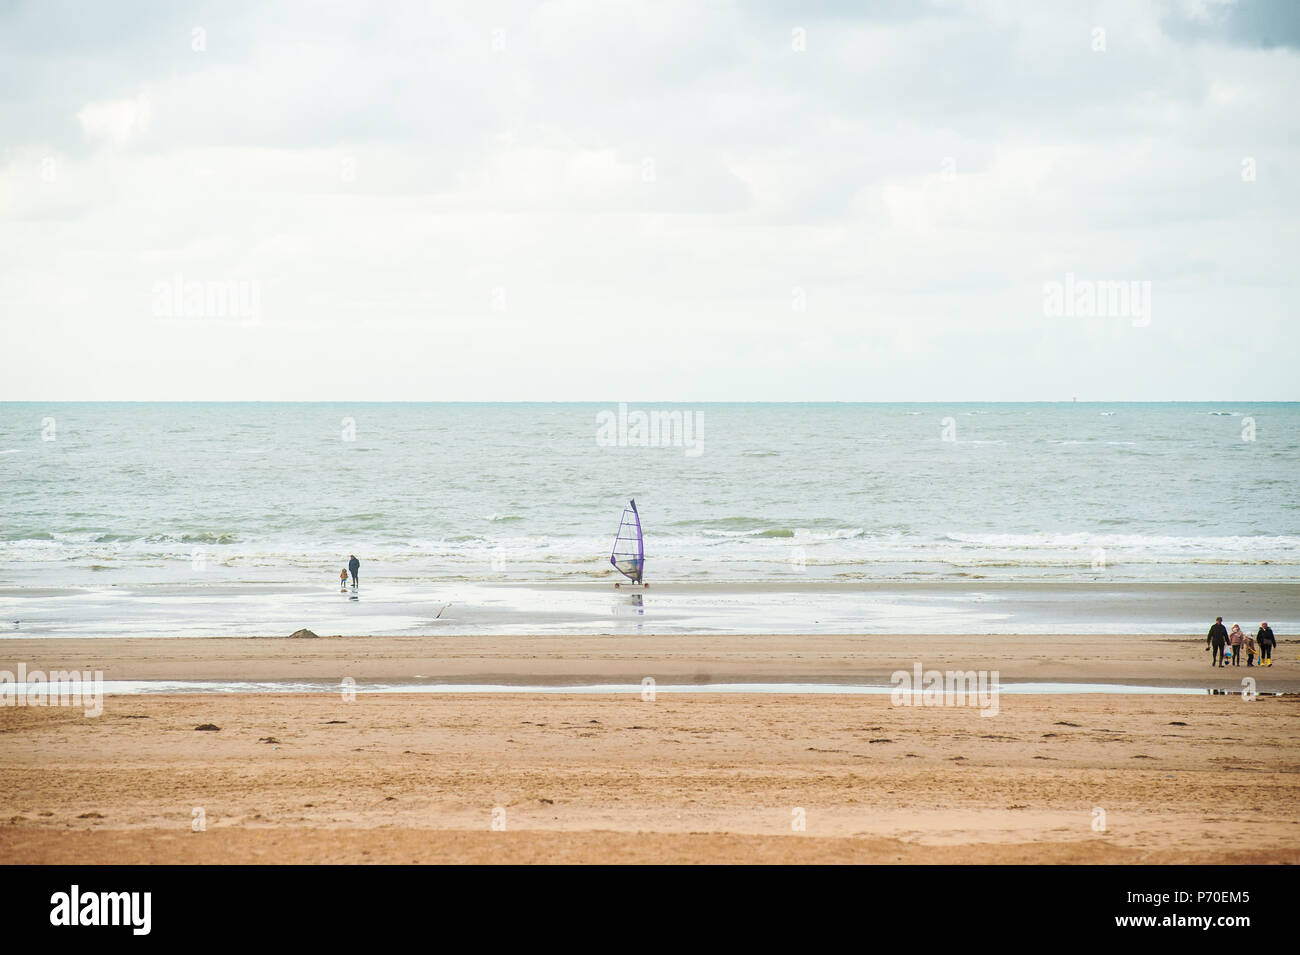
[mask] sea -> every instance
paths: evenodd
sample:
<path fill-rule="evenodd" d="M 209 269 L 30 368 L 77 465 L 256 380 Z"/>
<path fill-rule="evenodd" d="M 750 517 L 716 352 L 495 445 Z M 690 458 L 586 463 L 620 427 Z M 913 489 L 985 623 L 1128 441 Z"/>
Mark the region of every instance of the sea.
<path fill-rule="evenodd" d="M 1292 403 L 778 403 L 54 403 L 0 403 L 0 636 L 277 634 L 294 624 L 341 633 L 641 631 L 827 629 L 905 626 L 935 632 L 984 627 L 1051 629 L 1052 620 L 997 614 L 998 594 L 1074 593 L 1079 586 L 1300 585 L 1300 404 Z M 610 551 L 623 508 L 635 498 L 644 532 L 646 590 L 636 605 L 616 589 Z M 361 560 L 359 599 L 339 592 L 339 573 L 353 553 Z M 945 603 L 990 606 L 983 617 L 947 611 Z M 1181 628 L 1185 621 L 1162 620 L 1156 630 Z M 871 612 L 892 600 L 899 613 Z"/>

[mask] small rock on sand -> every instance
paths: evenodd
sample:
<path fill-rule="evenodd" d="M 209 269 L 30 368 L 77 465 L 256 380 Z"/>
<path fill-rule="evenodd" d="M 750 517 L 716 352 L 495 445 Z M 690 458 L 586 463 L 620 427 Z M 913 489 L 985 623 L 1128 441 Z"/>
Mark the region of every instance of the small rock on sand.
<path fill-rule="evenodd" d="M 298 638 L 318 638 L 318 635 L 307 629 L 299 629 L 290 635 L 289 639 Z"/>
<path fill-rule="evenodd" d="M 195 731 L 219 731 L 220 727 L 214 724 L 206 723 L 195 727 Z"/>

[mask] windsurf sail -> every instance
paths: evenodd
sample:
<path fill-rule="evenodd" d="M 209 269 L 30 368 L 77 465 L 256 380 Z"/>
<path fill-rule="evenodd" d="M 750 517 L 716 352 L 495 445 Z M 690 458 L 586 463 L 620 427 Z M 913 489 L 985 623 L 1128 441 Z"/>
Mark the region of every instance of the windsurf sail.
<path fill-rule="evenodd" d="M 642 531 L 638 511 L 634 500 L 630 500 L 628 507 L 624 509 L 609 561 L 615 568 L 636 583 L 642 583 L 644 564 L 644 551 Z"/>

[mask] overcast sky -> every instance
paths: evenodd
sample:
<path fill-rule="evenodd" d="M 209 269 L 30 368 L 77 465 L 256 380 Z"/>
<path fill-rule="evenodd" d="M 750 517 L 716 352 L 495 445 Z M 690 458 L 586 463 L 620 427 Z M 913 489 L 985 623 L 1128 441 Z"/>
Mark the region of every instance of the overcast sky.
<path fill-rule="evenodd" d="M 1041 400 L 1300 400 L 1300 188 L 1300 2 L 694 2 L 563 0 L 545 3 L 0 3 L 0 400 Z M 1098 316 L 1049 314 L 1047 289 L 1069 275 L 1076 289 L 1096 281 L 1150 283 L 1149 314 Z M 222 314 L 222 293 L 234 288 L 238 315 Z"/>

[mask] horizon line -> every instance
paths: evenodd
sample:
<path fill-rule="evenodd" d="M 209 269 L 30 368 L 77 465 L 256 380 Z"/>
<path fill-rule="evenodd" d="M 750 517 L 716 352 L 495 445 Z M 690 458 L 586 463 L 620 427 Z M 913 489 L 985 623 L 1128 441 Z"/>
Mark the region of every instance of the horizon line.
<path fill-rule="evenodd" d="M 1103 399 L 1057 400 L 989 399 L 863 400 L 804 399 L 800 400 L 734 399 L 683 400 L 679 399 L 457 399 L 324 399 L 247 398 L 237 399 L 137 398 L 60 398 L 56 399 L 0 399 L 0 405 L 112 404 L 267 404 L 368 405 L 423 404 L 428 405 L 503 405 L 574 404 L 639 407 L 654 405 L 804 405 L 816 404 L 837 405 L 955 405 L 972 404 L 1083 405 L 1130 404 L 1160 405 L 1191 404 L 1236 404 L 1269 405 L 1300 404 L 1300 399 Z"/>
<path fill-rule="evenodd" d="M 916 400 L 776 399 L 560 399 L 282 399 L 202 399 L 168 398 L 129 399 L 115 398 L 74 398 L 40 399 L 0 399 L 0 405 L 39 404 L 320 404 L 347 405 L 370 404 L 461 404 L 486 405 L 577 404 L 626 405 L 671 404 L 676 405 L 747 404 L 802 405 L 809 404 L 878 405 L 1031 404 L 1047 405 L 1150 404 L 1300 404 L 1300 399 L 1219 398 L 1201 399 L 932 399 Z"/>

